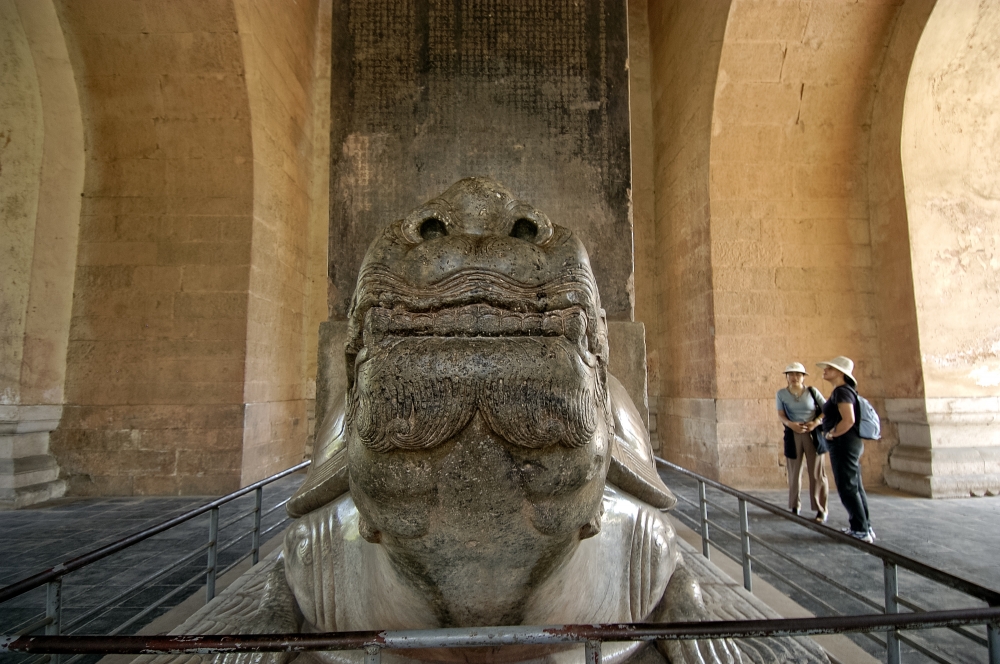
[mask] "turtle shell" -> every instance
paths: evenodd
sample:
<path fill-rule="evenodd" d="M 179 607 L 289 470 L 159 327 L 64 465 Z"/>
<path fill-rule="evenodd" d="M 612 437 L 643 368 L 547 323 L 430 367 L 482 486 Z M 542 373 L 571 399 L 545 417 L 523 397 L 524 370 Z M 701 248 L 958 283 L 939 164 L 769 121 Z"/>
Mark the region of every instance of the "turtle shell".
<path fill-rule="evenodd" d="M 611 447 L 613 455 L 606 480 L 622 490 L 661 510 L 668 510 L 676 504 L 676 498 L 658 476 L 647 432 L 640 416 L 631 399 L 619 381 L 609 374 L 608 386 L 615 427 L 615 432 Z M 313 462 L 305 480 L 286 505 L 286 510 L 291 518 L 298 518 L 329 503 L 349 490 L 345 428 L 346 394 L 332 401 L 323 424 L 317 432 Z"/>
<path fill-rule="evenodd" d="M 658 475 L 647 430 L 632 400 L 620 382 L 612 375 L 608 373 L 608 386 L 615 427 L 615 433 L 612 445 L 612 458 L 608 473 L 607 480 L 622 490 L 659 509 L 666 510 L 673 508 L 677 500 Z"/>

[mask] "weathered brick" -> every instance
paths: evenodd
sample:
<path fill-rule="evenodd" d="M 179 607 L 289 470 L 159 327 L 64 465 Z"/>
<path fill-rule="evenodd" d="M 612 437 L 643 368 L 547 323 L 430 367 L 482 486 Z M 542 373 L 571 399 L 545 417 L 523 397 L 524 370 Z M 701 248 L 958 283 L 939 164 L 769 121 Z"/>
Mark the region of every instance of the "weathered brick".
<path fill-rule="evenodd" d="M 179 491 L 180 495 L 202 495 L 211 496 L 224 495 L 240 489 L 240 473 L 231 474 L 182 475 L 178 477 Z"/>
<path fill-rule="evenodd" d="M 187 265 L 183 268 L 183 291 L 188 292 L 246 292 L 249 286 L 249 270 L 244 266 L 192 265 Z"/>
<path fill-rule="evenodd" d="M 157 0 L 143 0 L 142 4 L 145 10 L 150 31 L 161 33 L 216 32 L 234 33 L 237 31 L 236 18 L 231 5 L 225 3 L 207 2 L 200 0 L 173 0 L 169 2 L 161 2 Z"/>
<path fill-rule="evenodd" d="M 728 42 L 723 48 L 719 66 L 720 72 L 724 72 L 729 79 L 750 82 L 778 82 L 782 74 L 786 47 L 784 43 L 776 40 L 771 42 L 744 42 L 734 41 Z"/>

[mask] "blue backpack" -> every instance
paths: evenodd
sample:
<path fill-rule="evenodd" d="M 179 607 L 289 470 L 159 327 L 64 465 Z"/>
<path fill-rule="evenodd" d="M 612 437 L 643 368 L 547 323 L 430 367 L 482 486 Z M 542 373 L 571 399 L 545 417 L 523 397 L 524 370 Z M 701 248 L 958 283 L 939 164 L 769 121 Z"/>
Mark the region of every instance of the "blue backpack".
<path fill-rule="evenodd" d="M 858 393 L 855 388 L 851 388 L 857 398 L 859 414 L 859 434 L 862 439 L 873 440 L 877 440 L 881 438 L 881 425 L 879 416 L 869 401 Z"/>

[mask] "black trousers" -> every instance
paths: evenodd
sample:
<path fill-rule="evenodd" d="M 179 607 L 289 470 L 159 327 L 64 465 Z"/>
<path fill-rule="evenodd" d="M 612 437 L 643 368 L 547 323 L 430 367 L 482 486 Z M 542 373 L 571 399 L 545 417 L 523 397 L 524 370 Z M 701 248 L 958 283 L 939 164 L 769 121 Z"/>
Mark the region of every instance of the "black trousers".
<path fill-rule="evenodd" d="M 860 464 L 860 458 L 864 450 L 863 440 L 852 430 L 845 434 L 830 441 L 830 460 L 840 500 L 849 515 L 850 529 L 859 532 L 867 532 L 870 526 L 867 497 L 862 482 Z"/>

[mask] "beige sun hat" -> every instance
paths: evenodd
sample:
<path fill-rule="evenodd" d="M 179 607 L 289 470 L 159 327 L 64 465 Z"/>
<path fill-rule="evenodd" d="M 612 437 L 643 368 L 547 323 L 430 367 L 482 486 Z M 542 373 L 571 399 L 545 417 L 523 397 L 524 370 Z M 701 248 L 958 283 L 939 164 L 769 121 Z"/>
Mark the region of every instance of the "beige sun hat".
<path fill-rule="evenodd" d="M 805 369 L 804 365 L 798 362 L 793 362 L 786 366 L 782 373 L 786 374 L 793 372 L 801 373 L 808 376 L 808 372 Z"/>
<path fill-rule="evenodd" d="M 844 356 L 838 356 L 828 361 L 818 362 L 816 366 L 823 367 L 828 366 L 837 370 L 843 373 L 847 382 L 851 385 L 856 387 L 857 381 L 853 375 L 854 362 L 850 359 Z"/>

